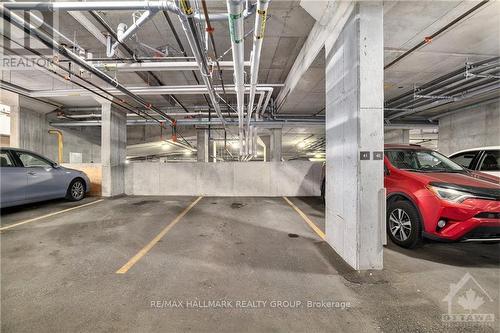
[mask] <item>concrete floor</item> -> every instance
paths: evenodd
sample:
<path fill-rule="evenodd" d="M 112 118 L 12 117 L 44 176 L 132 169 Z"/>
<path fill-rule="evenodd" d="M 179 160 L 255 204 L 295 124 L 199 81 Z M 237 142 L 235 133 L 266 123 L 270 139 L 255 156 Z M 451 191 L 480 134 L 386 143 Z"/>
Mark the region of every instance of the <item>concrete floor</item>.
<path fill-rule="evenodd" d="M 189 197 L 122 197 L 105 201 L 6 230 L 1 233 L 1 319 L 3 332 L 109 331 L 216 332 L 320 332 L 335 331 L 358 332 L 372 331 L 401 332 L 433 331 L 437 332 L 498 331 L 500 275 L 499 246 L 482 244 L 449 244 L 429 243 L 417 250 L 403 250 L 389 243 L 384 252 L 384 270 L 359 273 L 349 269 L 282 198 L 221 198 L 205 197 L 196 205 L 143 257 L 125 274 L 114 273 L 150 241 L 196 198 Z M 486 325 L 444 324 L 440 316 L 447 311 L 446 303 L 442 301 L 448 292 L 450 283 L 457 283 L 467 271 L 472 274 L 494 300 L 483 305 L 481 313 L 495 313 L 495 321 Z M 2 211 L 2 227 L 37 216 L 83 204 L 55 201 Z M 322 229 L 324 225 L 324 207 L 317 198 L 291 198 L 293 202 Z M 309 308 L 306 301 L 326 301 L 349 302 L 349 308 Z M 212 300 L 229 300 L 231 304 L 217 308 L 194 308 L 195 300 L 207 303 Z M 243 307 L 241 300 L 251 300 L 257 308 Z M 179 300 L 184 308 L 172 307 Z"/>

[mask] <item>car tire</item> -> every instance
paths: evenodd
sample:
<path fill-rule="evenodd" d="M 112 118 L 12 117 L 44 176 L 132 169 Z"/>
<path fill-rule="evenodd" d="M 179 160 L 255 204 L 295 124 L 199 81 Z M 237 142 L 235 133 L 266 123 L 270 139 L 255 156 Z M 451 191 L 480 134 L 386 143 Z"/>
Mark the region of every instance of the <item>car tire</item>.
<path fill-rule="evenodd" d="M 398 245 L 405 248 L 414 248 L 421 245 L 423 236 L 422 235 L 422 225 L 419 213 L 412 203 L 402 200 L 400 201 L 396 201 L 389 204 L 387 210 L 387 233 L 392 241 L 393 242 Z"/>
<path fill-rule="evenodd" d="M 86 187 L 85 183 L 82 179 L 78 178 L 72 181 L 69 186 L 67 191 L 66 198 L 67 200 L 72 201 L 77 201 L 82 200 L 85 196 L 86 191 Z"/>

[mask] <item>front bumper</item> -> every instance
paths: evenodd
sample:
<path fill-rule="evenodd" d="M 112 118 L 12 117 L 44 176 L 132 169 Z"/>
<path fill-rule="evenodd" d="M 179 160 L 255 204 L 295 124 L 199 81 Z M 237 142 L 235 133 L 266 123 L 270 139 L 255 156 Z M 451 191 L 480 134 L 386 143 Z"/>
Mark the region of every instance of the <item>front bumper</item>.
<path fill-rule="evenodd" d="M 425 236 L 436 239 L 451 241 L 489 240 L 500 238 L 500 202 L 492 200 L 468 199 L 461 203 L 454 203 L 442 200 L 436 197 L 427 197 L 426 202 L 422 209 L 422 213 L 424 221 Z M 439 228 L 437 224 L 439 220 L 445 220 L 446 224 L 443 228 Z"/>

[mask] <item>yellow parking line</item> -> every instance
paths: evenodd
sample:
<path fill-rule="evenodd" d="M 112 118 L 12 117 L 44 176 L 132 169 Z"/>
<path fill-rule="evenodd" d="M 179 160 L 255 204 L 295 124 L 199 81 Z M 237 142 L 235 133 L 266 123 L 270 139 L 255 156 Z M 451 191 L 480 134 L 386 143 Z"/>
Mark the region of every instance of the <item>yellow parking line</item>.
<path fill-rule="evenodd" d="M 56 215 L 70 211 L 80 208 L 95 204 L 104 200 L 105 199 L 100 199 L 89 203 L 77 206 L 59 211 L 52 213 L 51 213 L 34 218 L 30 219 L 10 225 L 0 228 L 0 232 L 1 231 L 15 227 L 21 225 L 34 222 L 38 220 L 42 219 Z"/>
<path fill-rule="evenodd" d="M 318 228 L 308 217 L 304 212 L 303 212 L 286 197 L 283 197 L 286 202 L 292 207 L 315 232 L 321 239 L 325 239 L 325 233 Z"/>
<path fill-rule="evenodd" d="M 135 255 L 124 265 L 115 273 L 119 274 L 124 274 L 136 263 L 153 248 L 155 244 L 163 238 L 171 228 L 181 220 L 181 219 L 204 197 L 200 196 L 185 209 L 169 224 L 155 237 L 143 248 Z"/>

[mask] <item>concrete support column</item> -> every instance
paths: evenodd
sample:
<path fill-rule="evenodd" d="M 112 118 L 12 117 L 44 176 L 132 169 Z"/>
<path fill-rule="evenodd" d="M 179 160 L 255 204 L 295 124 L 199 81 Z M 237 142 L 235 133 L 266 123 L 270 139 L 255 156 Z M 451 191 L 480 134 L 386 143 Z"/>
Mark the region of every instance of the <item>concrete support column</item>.
<path fill-rule="evenodd" d="M 123 194 L 124 190 L 126 152 L 127 138 L 126 113 L 113 109 L 111 103 L 107 101 L 100 101 L 102 108 L 101 141 L 102 182 L 102 196 L 108 197 Z"/>
<path fill-rule="evenodd" d="M 268 162 L 271 161 L 271 150 L 270 146 L 271 140 L 271 136 L 269 135 L 263 135 L 259 136 L 263 143 L 265 147 L 266 147 L 265 152 L 264 160 Z"/>
<path fill-rule="evenodd" d="M 21 136 L 20 132 L 21 130 L 20 125 L 21 121 L 20 116 L 20 99 L 18 94 L 7 91 L 2 91 L 0 94 L 0 101 L 1 103 L 10 107 L 10 143 L 10 147 L 21 148 Z"/>
<path fill-rule="evenodd" d="M 326 240 L 347 263 L 357 270 L 372 269 L 381 269 L 383 264 L 382 247 L 385 217 L 385 198 L 383 186 L 383 51 L 383 6 L 381 1 L 356 2 L 353 10 L 345 14 L 349 17 L 337 39 L 330 38 L 325 42 L 326 68 L 326 134 L 327 138 L 326 157 Z"/>
<path fill-rule="evenodd" d="M 208 135 L 208 130 L 204 129 L 197 129 L 197 161 L 200 162 L 208 162 L 209 160 L 209 156 Z"/>
<path fill-rule="evenodd" d="M 270 161 L 275 162 L 281 162 L 282 158 L 282 129 L 280 128 L 273 128 L 272 130 L 271 128 L 270 149 Z"/>

